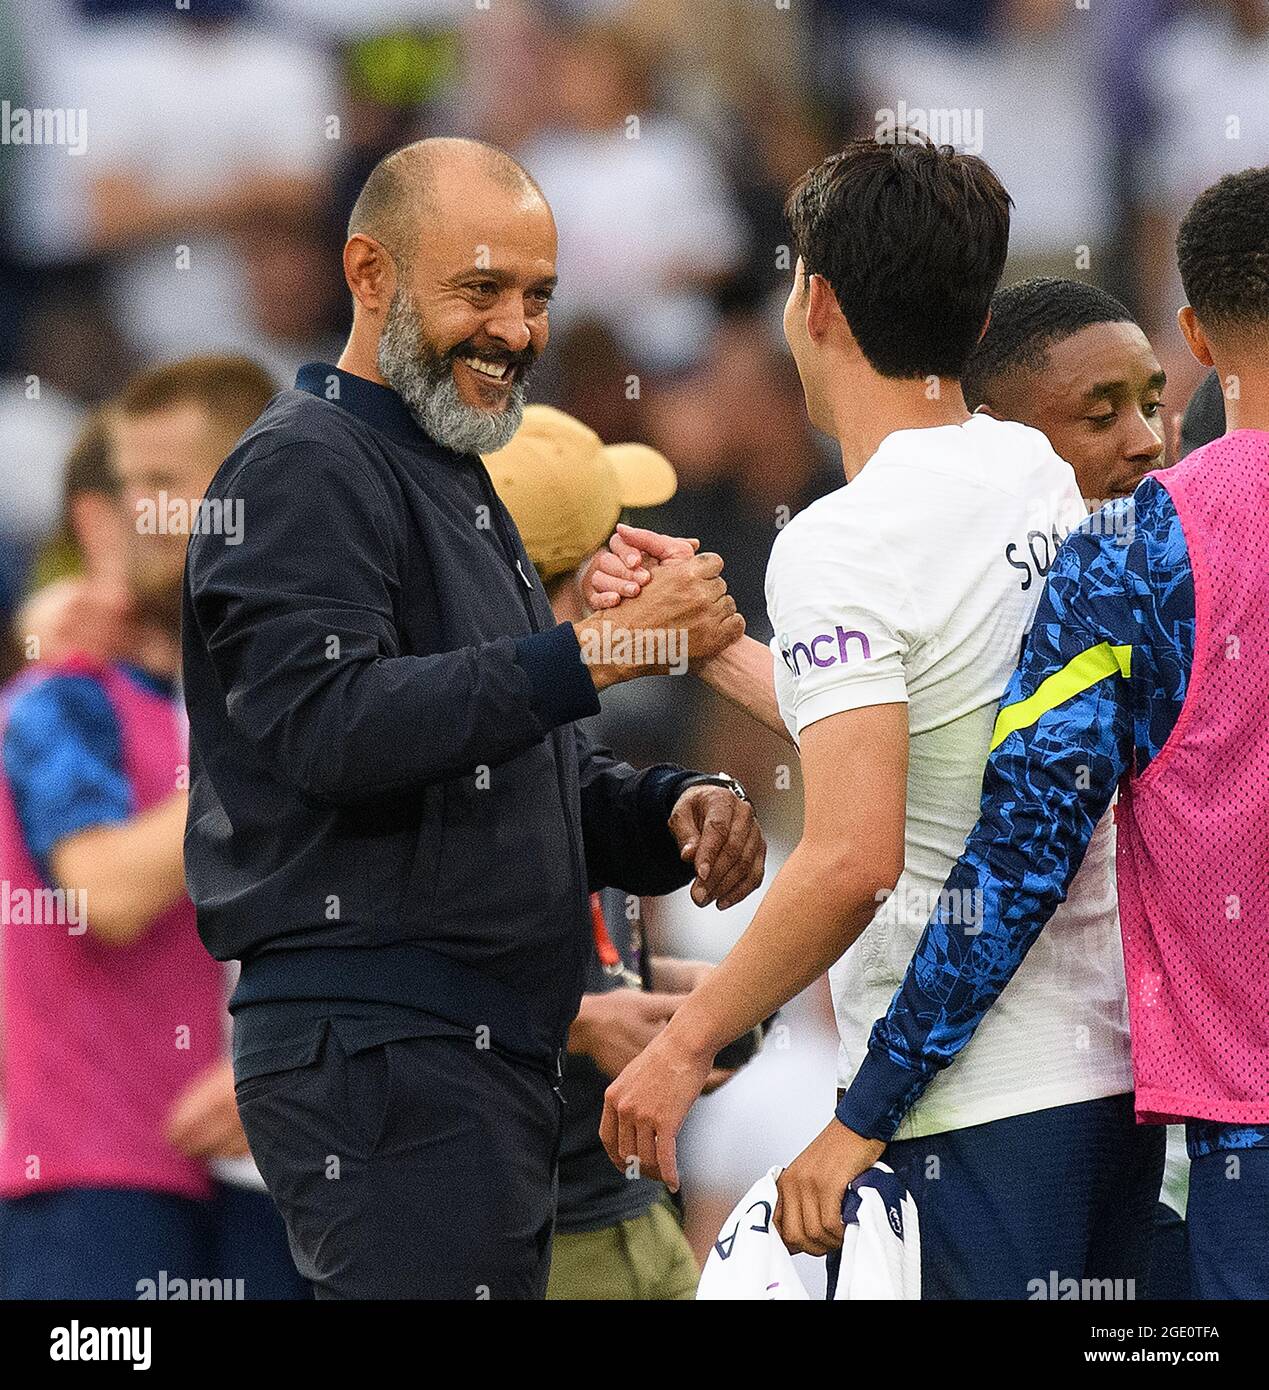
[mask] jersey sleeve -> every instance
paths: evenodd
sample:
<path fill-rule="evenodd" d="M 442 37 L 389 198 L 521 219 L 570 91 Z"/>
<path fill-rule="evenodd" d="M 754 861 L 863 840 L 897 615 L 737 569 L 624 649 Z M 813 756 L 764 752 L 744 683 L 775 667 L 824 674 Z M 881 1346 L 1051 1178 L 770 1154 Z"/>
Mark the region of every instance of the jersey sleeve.
<path fill-rule="evenodd" d="M 2 751 L 5 773 L 28 850 L 46 880 L 51 881 L 48 860 L 57 844 L 71 835 L 97 826 L 122 823 L 133 814 L 133 794 L 123 766 L 121 735 L 114 709 L 101 685 L 90 677 L 58 675 L 37 684 L 18 697 L 12 707 L 5 730 Z"/>
<path fill-rule="evenodd" d="M 781 702 L 792 715 L 792 732 L 797 736 L 812 723 L 839 713 L 872 705 L 908 702 L 904 661 L 912 639 L 911 605 L 897 569 L 879 538 L 827 526 L 822 520 L 806 526 L 799 517 L 773 547 L 766 580 L 768 615 L 774 635 L 770 644 L 777 664 L 778 684 L 792 694 Z"/>
<path fill-rule="evenodd" d="M 864 1063 L 837 1110 L 839 1120 L 862 1135 L 888 1140 L 933 1077 L 962 1050 L 1067 892 L 1098 824 L 1132 759 L 1134 726 L 1130 678 L 1137 613 L 1125 586 L 1125 544 L 1112 526 L 1078 530 L 1060 547 L 1019 662 L 1001 703 L 986 768 L 980 814 L 887 1013 L 874 1027 Z M 973 921 L 953 920 L 953 903 L 975 903 Z"/>

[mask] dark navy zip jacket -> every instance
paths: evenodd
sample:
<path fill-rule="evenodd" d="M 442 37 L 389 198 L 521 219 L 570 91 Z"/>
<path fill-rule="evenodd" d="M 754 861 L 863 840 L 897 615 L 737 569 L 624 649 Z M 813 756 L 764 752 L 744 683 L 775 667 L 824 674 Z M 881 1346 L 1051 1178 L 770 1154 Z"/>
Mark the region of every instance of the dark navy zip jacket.
<path fill-rule="evenodd" d="M 395 391 L 315 363 L 268 405 L 219 470 L 207 494 L 229 523 L 190 538 L 183 599 L 184 688 L 190 723 L 190 807 L 185 846 L 187 878 L 203 941 L 215 958 L 244 962 L 232 1007 L 269 1001 L 316 1000 L 411 1006 L 464 1028 L 488 1029 L 489 1046 L 542 1062 L 561 1048 L 577 1008 L 590 942 L 588 891 L 600 885 L 659 895 L 690 881 L 665 822 L 690 773 L 664 766 L 639 772 L 593 746 L 573 721 L 597 712 L 598 700 L 570 624 L 556 625 L 515 529 L 478 458 L 443 449 L 421 431 Z"/>

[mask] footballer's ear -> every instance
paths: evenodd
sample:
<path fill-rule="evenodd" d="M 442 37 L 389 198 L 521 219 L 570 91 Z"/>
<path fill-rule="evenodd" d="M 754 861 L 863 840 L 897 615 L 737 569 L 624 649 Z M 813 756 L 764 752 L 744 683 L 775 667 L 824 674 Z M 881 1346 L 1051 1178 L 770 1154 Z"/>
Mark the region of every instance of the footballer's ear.
<path fill-rule="evenodd" d="M 826 278 L 818 274 L 812 274 L 808 281 L 808 296 L 806 310 L 806 324 L 808 333 L 812 340 L 818 343 L 824 339 L 837 321 L 845 322 L 834 292 Z"/>
<path fill-rule="evenodd" d="M 1210 348 L 1204 331 L 1192 306 L 1187 304 L 1178 311 L 1177 318 L 1180 330 L 1192 355 L 1204 366 L 1212 367 L 1214 363 Z"/>

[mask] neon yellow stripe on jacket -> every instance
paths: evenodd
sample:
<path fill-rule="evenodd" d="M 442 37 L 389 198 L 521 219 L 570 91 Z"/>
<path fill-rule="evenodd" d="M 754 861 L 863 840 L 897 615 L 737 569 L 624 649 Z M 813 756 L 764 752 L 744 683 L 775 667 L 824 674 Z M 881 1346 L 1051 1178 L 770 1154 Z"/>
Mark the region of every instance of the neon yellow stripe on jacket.
<path fill-rule="evenodd" d="M 1117 673 L 1126 679 L 1130 676 L 1132 646 L 1103 643 L 1079 653 L 1060 670 L 1045 678 L 1030 697 L 1001 709 L 994 727 L 990 748 L 992 752 L 1010 733 L 1026 728 L 1035 723 L 1046 713 L 1086 690 L 1106 677 Z"/>

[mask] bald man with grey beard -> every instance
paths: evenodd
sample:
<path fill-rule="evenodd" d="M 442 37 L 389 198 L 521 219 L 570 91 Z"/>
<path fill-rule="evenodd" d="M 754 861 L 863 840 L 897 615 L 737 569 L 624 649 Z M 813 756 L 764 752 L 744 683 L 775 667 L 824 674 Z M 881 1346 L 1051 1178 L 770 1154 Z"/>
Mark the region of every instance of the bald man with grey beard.
<path fill-rule="evenodd" d="M 590 890 L 661 894 L 691 882 L 697 904 L 738 899 L 760 882 L 764 846 L 750 807 L 727 781 L 663 764 L 639 772 L 593 745 L 577 721 L 598 711 L 600 689 L 666 667 L 669 650 L 700 662 L 744 631 L 713 554 L 665 566 L 620 616 L 557 623 L 478 453 L 500 448 L 519 426 L 527 374 L 546 345 L 557 241 L 551 211 L 531 178 L 501 151 L 467 140 L 428 140 L 392 153 L 373 171 L 352 212 L 342 268 L 354 301 L 353 330 L 337 365 L 312 364 L 260 414 L 219 470 L 207 497 L 244 522 L 236 538 L 205 531 L 190 540 L 183 595 L 183 655 L 192 752 L 186 871 L 203 941 L 216 958 L 243 961 L 232 1004 L 238 1105 L 253 1154 L 286 1222 L 294 1259 L 321 1298 L 536 1298 L 545 1292 L 555 1197 L 560 1064 L 591 949 Z"/>

